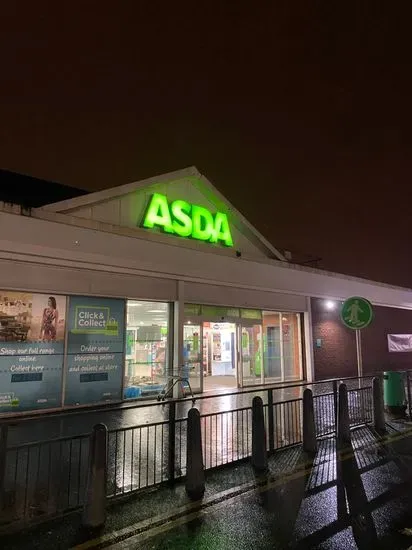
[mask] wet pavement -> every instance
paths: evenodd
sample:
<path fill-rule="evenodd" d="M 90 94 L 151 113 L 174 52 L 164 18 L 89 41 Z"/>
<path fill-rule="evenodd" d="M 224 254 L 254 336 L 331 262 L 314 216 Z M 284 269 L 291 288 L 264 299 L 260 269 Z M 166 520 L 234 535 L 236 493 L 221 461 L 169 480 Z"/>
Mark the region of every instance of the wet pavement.
<path fill-rule="evenodd" d="M 82 506 L 85 492 L 89 450 L 89 435 L 15 446 L 9 440 L 4 471 L 3 498 L 6 505 L 0 517 L 0 525 L 24 521 L 29 522 L 60 514 Z M 177 419 L 174 433 L 167 421 L 113 431 L 108 434 L 108 476 L 107 493 L 110 498 L 125 495 L 139 489 L 154 486 L 169 479 L 169 451 L 172 444 L 175 458 L 174 477 L 178 478 L 186 474 L 186 418 Z M 204 463 L 207 470 L 238 461 L 251 455 L 252 439 L 252 412 L 250 406 L 232 411 L 202 414 L 201 421 Z M 278 449 L 302 442 L 302 402 L 299 398 L 281 403 L 275 403 L 273 409 L 273 448 Z M 334 403 L 332 394 L 323 394 L 315 396 L 315 418 L 318 437 L 334 431 Z M 352 425 L 362 424 L 371 419 L 370 400 L 370 391 L 349 391 L 349 406 Z M 270 429 L 268 418 L 268 409 L 265 405 L 264 410 L 268 449 Z M 245 395 L 235 396 L 246 404 Z"/>
<path fill-rule="evenodd" d="M 105 528 L 99 533 L 87 533 L 80 528 L 80 513 L 72 513 L 65 517 L 22 532 L 0 537 L 0 547 L 8 550 L 21 549 L 59 549 L 76 548 L 80 550 L 88 548 L 144 549 L 267 549 L 271 548 L 373 549 L 377 548 L 406 549 L 412 545 L 412 536 L 401 533 L 404 528 L 412 528 L 412 426 L 406 423 L 392 423 L 384 437 L 380 437 L 368 426 L 352 431 L 352 446 L 337 453 L 334 438 L 326 438 L 320 441 L 318 451 L 312 458 L 304 454 L 298 446 L 278 451 L 270 458 L 268 475 L 255 477 L 248 461 L 232 466 L 209 471 L 206 477 L 206 494 L 202 501 L 191 503 L 185 495 L 184 486 L 181 482 L 173 487 L 162 486 L 136 494 L 126 500 L 112 499 Z"/>
<path fill-rule="evenodd" d="M 26 420 L 18 417 L 1 420 L 9 425 L 8 446 L 47 440 L 62 437 L 72 437 L 90 433 L 94 425 L 98 423 L 104 423 L 110 431 L 140 425 L 161 422 L 169 418 L 169 402 L 162 404 L 154 402 L 140 402 L 126 403 L 119 407 L 101 407 L 97 409 L 87 408 L 67 411 L 57 414 L 37 416 Z M 207 395 L 197 396 L 196 405 L 201 414 L 212 414 L 217 412 L 228 411 L 245 407 L 250 407 L 254 396 L 259 395 L 267 403 L 268 391 L 258 389 L 249 393 L 239 392 L 234 392 L 230 395 Z M 325 383 L 316 385 L 309 384 L 296 387 L 281 387 L 273 389 L 273 399 L 275 403 L 289 400 L 302 398 L 303 391 L 307 386 L 313 390 L 314 396 L 332 392 L 332 383 Z M 193 401 L 189 399 L 177 404 L 176 418 L 186 418 Z M 348 388 L 357 387 L 358 381 L 347 381 Z M 363 383 L 370 386 L 372 380 L 365 379 Z"/>

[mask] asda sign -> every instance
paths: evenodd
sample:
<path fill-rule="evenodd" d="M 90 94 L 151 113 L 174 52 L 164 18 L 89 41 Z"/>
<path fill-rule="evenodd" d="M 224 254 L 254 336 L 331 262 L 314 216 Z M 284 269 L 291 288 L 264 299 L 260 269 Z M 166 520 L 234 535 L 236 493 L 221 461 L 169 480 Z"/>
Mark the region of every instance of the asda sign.
<path fill-rule="evenodd" d="M 149 229 L 156 227 L 160 228 L 165 232 L 171 234 L 175 234 L 181 237 L 191 238 L 212 243 L 219 243 L 229 247 L 233 247 L 233 241 L 226 213 L 218 212 L 212 214 L 207 208 L 192 204 L 183 200 L 176 200 L 169 203 L 166 196 L 159 193 L 154 193 L 151 198 L 143 220 L 142 226 Z"/>

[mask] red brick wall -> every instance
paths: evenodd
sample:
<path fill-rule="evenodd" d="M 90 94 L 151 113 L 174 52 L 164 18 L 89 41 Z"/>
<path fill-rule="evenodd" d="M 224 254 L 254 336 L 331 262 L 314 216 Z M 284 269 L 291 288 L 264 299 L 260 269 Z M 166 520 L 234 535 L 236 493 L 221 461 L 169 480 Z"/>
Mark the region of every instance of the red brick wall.
<path fill-rule="evenodd" d="M 340 320 L 340 311 L 341 303 L 337 302 L 334 310 L 328 311 L 325 306 L 325 299 L 312 299 L 312 320 L 314 355 L 315 379 L 318 380 L 343 376 L 356 376 L 357 372 L 356 343 L 354 331 L 346 328 Z M 412 352 L 402 353 L 389 353 L 387 343 L 387 333 L 401 333 L 412 334 L 412 311 L 392 308 L 374 306 L 374 318 L 370 326 L 361 331 L 363 366 L 364 375 L 387 370 L 404 370 L 412 368 Z M 316 343 L 317 339 L 321 339 L 321 346 L 317 347 Z"/>
<path fill-rule="evenodd" d="M 362 346 L 363 368 L 365 374 L 389 370 L 404 370 L 412 368 L 412 352 L 395 353 L 388 351 L 387 338 L 387 334 L 398 334 L 396 333 L 412 334 L 412 311 L 400 309 L 374 306 L 374 317 L 370 326 L 362 330 L 361 336 Z"/>
<path fill-rule="evenodd" d="M 335 309 L 330 311 L 325 308 L 325 300 L 317 299 L 312 299 L 312 321 L 314 356 L 315 380 L 317 380 L 340 377 L 356 376 L 357 372 L 356 347 L 355 335 L 354 331 L 345 327 L 340 320 L 340 303 L 336 302 Z M 317 339 L 320 339 L 320 347 L 317 346 Z"/>

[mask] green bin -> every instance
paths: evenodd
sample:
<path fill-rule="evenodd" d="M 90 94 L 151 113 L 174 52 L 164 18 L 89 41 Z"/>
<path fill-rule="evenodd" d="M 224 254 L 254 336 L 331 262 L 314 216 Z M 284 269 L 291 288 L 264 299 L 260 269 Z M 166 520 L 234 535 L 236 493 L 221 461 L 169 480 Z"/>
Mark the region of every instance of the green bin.
<path fill-rule="evenodd" d="M 405 397 L 404 378 L 402 372 L 386 371 L 384 374 L 384 402 L 386 410 L 391 413 L 404 415 L 406 410 Z"/>

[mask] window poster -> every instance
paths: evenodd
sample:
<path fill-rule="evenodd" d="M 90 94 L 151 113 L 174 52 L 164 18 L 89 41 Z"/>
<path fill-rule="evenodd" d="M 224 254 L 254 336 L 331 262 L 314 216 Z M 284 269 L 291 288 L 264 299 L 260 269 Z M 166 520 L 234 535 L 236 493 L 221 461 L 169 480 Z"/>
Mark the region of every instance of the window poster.
<path fill-rule="evenodd" d="M 70 298 L 68 317 L 67 370 L 65 388 L 65 405 L 81 405 L 121 400 L 121 393 L 124 359 L 124 339 L 125 301 L 118 299 L 74 296 Z"/>
<path fill-rule="evenodd" d="M 61 405 L 61 391 L 65 332 L 66 296 L 36 294 L 21 292 L 0 291 L 0 412 L 15 412 L 46 408 L 54 408 Z"/>

